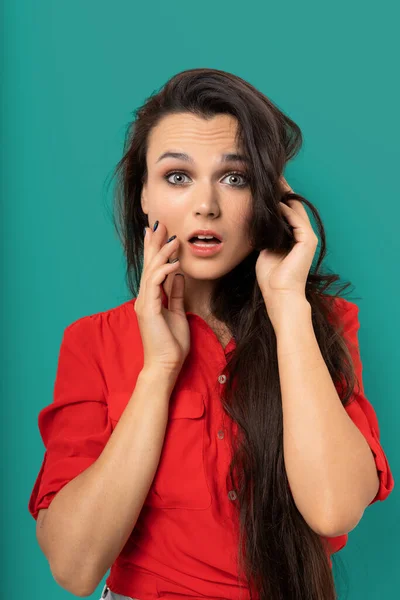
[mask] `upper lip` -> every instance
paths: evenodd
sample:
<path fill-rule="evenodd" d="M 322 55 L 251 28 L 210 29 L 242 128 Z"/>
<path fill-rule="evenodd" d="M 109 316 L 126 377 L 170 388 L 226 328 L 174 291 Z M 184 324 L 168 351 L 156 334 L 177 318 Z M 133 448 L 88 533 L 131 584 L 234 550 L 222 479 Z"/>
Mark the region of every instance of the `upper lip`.
<path fill-rule="evenodd" d="M 222 241 L 222 236 L 218 233 L 216 231 L 208 229 L 199 229 L 194 231 L 189 235 L 188 240 L 195 236 L 201 235 L 208 236 L 213 236 L 219 240 Z"/>

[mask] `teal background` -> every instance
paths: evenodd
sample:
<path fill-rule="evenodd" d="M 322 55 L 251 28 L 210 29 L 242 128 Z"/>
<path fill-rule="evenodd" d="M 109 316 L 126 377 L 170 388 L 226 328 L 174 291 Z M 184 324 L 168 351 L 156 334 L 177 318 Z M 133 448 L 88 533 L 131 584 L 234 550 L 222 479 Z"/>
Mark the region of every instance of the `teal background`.
<path fill-rule="evenodd" d="M 132 2 L 3 0 L 2 155 L 2 300 L 3 492 L 2 597 L 67 599 L 72 595 L 57 585 L 36 540 L 35 524 L 26 506 L 45 451 L 37 427 L 38 412 L 51 401 L 59 347 L 64 328 L 79 317 L 111 308 L 127 300 L 122 251 L 111 221 L 112 190 L 106 187 L 113 168 L 121 156 L 124 131 L 134 109 L 178 71 L 195 67 L 211 67 L 233 72 L 255 85 L 300 125 L 305 139 L 301 154 L 285 169 L 289 184 L 316 205 L 326 228 L 329 253 L 325 264 L 355 285 L 353 295 L 360 308 L 360 340 L 365 390 L 378 415 L 383 445 L 396 480 L 399 470 L 397 373 L 399 361 L 399 203 L 398 184 L 399 144 L 398 33 L 399 8 L 395 1 L 371 2 L 236 2 Z M 335 571 L 340 598 L 375 600 L 396 598 L 400 529 L 397 488 L 387 500 L 369 507 L 340 556 L 347 573 L 346 581 Z M 104 581 L 90 598 L 99 599 Z"/>

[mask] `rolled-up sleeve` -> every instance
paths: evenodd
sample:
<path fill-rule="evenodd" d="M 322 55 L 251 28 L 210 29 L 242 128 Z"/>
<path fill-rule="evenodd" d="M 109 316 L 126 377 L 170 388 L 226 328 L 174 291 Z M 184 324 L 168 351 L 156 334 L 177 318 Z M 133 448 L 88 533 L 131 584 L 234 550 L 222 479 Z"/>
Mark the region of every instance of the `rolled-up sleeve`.
<path fill-rule="evenodd" d="M 373 454 L 379 479 L 379 488 L 375 497 L 370 503 L 370 505 L 378 500 L 382 501 L 386 499 L 394 487 L 394 479 L 386 456 L 380 441 L 380 430 L 376 412 L 369 400 L 366 398 L 362 378 L 362 365 L 358 337 L 358 331 L 360 326 L 358 314 L 360 310 L 356 304 L 346 301 L 346 309 L 343 314 L 344 328 L 343 333 L 353 360 L 357 379 L 354 391 L 351 400 L 345 408 L 349 416 L 364 436 L 368 443 Z"/>
<path fill-rule="evenodd" d="M 53 401 L 39 412 L 38 425 L 45 449 L 43 461 L 32 490 L 28 507 L 31 514 L 36 521 L 39 509 L 48 507 L 56 494 L 61 488 L 91 465 L 100 455 L 112 432 L 104 390 L 103 377 L 99 365 L 93 357 L 92 350 L 94 341 L 92 333 L 95 320 L 90 317 L 84 317 L 68 326 L 64 331 L 59 352 L 57 369 L 54 386 Z"/>

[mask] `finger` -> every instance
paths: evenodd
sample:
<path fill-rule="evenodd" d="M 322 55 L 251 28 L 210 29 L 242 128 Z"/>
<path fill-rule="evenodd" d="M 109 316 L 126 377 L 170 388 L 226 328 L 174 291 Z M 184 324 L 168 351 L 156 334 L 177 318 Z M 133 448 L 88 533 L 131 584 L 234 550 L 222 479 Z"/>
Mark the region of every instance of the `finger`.
<path fill-rule="evenodd" d="M 292 192 L 293 194 L 293 190 L 287 182 L 283 175 L 280 177 L 281 187 L 284 192 Z"/>
<path fill-rule="evenodd" d="M 176 262 L 176 259 L 179 259 L 178 253 L 179 245 L 179 241 L 177 237 L 173 239 L 165 242 L 157 252 L 160 242 L 153 240 L 153 245 L 156 249 L 152 248 L 153 258 L 148 258 L 145 272 L 143 273 L 144 279 L 151 279 L 154 272 L 166 264 Z M 148 257 L 152 257 L 149 250 Z"/>
<path fill-rule="evenodd" d="M 150 244 L 151 232 L 151 228 L 146 226 L 145 230 L 146 232 L 144 237 L 143 250 L 143 271 L 146 269 L 150 261 L 149 256 L 150 258 L 151 250 Z"/>
<path fill-rule="evenodd" d="M 282 212 L 289 221 L 291 223 L 299 223 L 299 219 L 303 220 L 303 214 L 299 214 L 299 211 L 294 208 L 294 207 L 279 201 L 279 205 Z M 290 202 L 292 201 L 288 201 L 288 203 Z"/>
<path fill-rule="evenodd" d="M 143 264 L 144 268 L 148 266 L 152 261 L 154 257 L 160 249 L 161 245 L 161 239 L 164 235 L 165 238 L 165 227 L 162 223 L 158 223 L 156 231 L 153 231 L 154 223 L 149 227 L 147 228 L 146 232 L 144 250 L 144 257 Z M 161 233 L 164 228 L 163 234 Z"/>
<path fill-rule="evenodd" d="M 290 208 L 297 214 L 311 224 L 309 220 L 309 217 L 307 212 L 302 202 L 298 200 L 294 199 L 291 199 L 287 201 Z"/>
<path fill-rule="evenodd" d="M 184 275 L 176 273 L 171 275 L 173 278 L 171 289 L 169 296 L 169 304 L 168 306 L 169 310 L 177 312 L 184 312 L 184 300 L 185 280 Z"/>
<path fill-rule="evenodd" d="M 147 242 L 147 245 L 144 246 L 144 262 L 143 260 L 144 267 L 149 267 L 155 257 L 161 249 L 165 244 L 167 240 L 168 234 L 166 227 L 163 223 L 159 222 L 155 232 L 153 231 L 154 223 L 151 228 L 147 228 L 146 238 L 149 235 Z M 175 255 L 169 259 L 175 258 Z"/>
<path fill-rule="evenodd" d="M 178 269 L 179 269 L 179 261 L 172 263 L 166 263 L 160 266 L 152 272 L 151 276 L 147 279 L 146 290 L 146 301 L 148 301 L 152 304 L 161 300 L 162 296 L 162 292 L 161 287 L 163 283 L 167 277 Z"/>
<path fill-rule="evenodd" d="M 318 239 L 313 229 L 309 217 L 303 206 L 304 213 L 297 210 L 280 202 L 279 204 L 283 213 L 291 226 L 293 227 L 295 236 L 298 241 L 305 241 L 310 240 L 313 235 L 317 242 Z M 302 203 L 296 202 L 297 205 Z"/>

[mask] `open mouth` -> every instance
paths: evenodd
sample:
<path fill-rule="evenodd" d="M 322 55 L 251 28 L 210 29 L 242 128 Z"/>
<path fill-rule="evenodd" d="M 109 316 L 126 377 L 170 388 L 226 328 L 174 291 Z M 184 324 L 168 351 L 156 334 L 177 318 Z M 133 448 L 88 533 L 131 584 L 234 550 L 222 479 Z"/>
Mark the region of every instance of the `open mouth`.
<path fill-rule="evenodd" d="M 191 238 L 190 237 L 189 242 L 195 245 L 202 246 L 210 246 L 218 244 L 222 243 L 221 242 L 220 240 L 214 237 L 210 239 L 205 239 L 199 238 L 195 236 Z"/>

